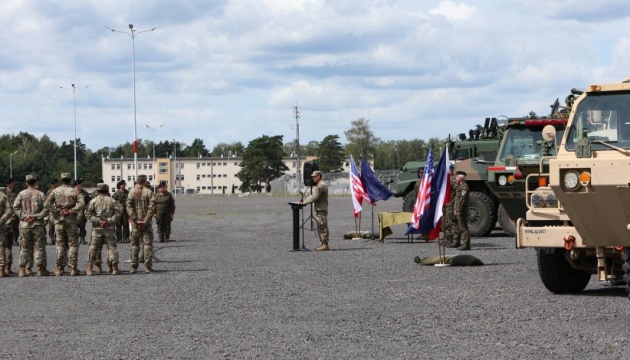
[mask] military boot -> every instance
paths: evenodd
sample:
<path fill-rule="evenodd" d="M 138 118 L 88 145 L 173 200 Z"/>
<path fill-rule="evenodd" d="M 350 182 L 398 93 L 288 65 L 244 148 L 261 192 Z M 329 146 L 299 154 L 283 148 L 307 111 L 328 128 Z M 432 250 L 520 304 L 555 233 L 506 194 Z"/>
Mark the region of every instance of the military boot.
<path fill-rule="evenodd" d="M 324 251 L 329 250 L 328 243 L 329 242 L 322 242 L 321 245 L 315 248 L 316 251 Z"/>
<path fill-rule="evenodd" d="M 113 263 L 109 262 L 107 264 L 108 267 L 107 272 L 110 274 L 112 274 L 114 269 L 112 264 Z"/>
<path fill-rule="evenodd" d="M 30 275 L 33 274 L 32 269 L 31 267 L 26 267 L 25 271 L 26 275 Z"/>
<path fill-rule="evenodd" d="M 159 236 L 159 242 L 161 243 L 165 241 L 165 238 L 164 233 L 160 233 L 158 234 Z"/>
<path fill-rule="evenodd" d="M 60 266 L 56 266 L 54 273 L 54 275 L 58 277 L 62 275 L 64 271 L 62 267 Z"/>
<path fill-rule="evenodd" d="M 75 267 L 77 266 L 72 266 L 70 271 L 70 275 L 73 276 L 78 276 L 80 275 L 80 271 Z"/>
<path fill-rule="evenodd" d="M 93 265 L 91 264 L 87 264 L 86 270 L 86 274 L 87 276 L 91 276 L 93 272 Z"/>
<path fill-rule="evenodd" d="M 18 275 L 19 277 L 23 277 L 27 276 L 26 271 L 26 267 L 24 266 L 20 266 Z"/>
<path fill-rule="evenodd" d="M 5 277 L 9 275 L 7 274 L 6 274 L 5 270 L 5 266 L 1 266 L 0 269 L 0 277 Z"/>
<path fill-rule="evenodd" d="M 5 273 L 8 275 L 14 274 L 11 269 L 12 263 L 7 263 L 7 265 L 5 267 Z"/>
<path fill-rule="evenodd" d="M 44 267 L 46 266 L 40 265 L 38 268 L 37 276 L 47 276 L 49 275 L 49 271 Z"/>
<path fill-rule="evenodd" d="M 95 267 L 95 272 L 98 274 L 102 273 L 102 264 L 100 263 L 98 263 L 94 265 Z"/>
<path fill-rule="evenodd" d="M 146 266 L 145 268 L 145 272 L 147 273 L 151 273 L 154 272 L 154 271 L 151 266 Z"/>
<path fill-rule="evenodd" d="M 459 250 L 471 250 L 470 245 L 470 241 L 466 241 L 464 240 L 459 248 Z"/>
<path fill-rule="evenodd" d="M 453 240 L 446 246 L 449 248 L 459 248 L 461 245 L 460 241 L 458 240 Z"/>
<path fill-rule="evenodd" d="M 112 270 L 111 274 L 114 275 L 118 275 L 120 274 L 120 270 L 118 269 L 118 265 L 117 263 L 112 265 Z"/>
<path fill-rule="evenodd" d="M 130 269 L 130 273 L 137 273 L 137 268 L 139 267 L 135 266 L 132 266 L 131 271 Z"/>

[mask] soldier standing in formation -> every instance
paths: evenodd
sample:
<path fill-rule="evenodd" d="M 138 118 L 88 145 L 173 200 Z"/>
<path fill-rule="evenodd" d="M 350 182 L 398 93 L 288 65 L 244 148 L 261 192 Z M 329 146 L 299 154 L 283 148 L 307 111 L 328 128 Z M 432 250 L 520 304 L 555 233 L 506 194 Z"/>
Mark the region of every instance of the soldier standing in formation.
<path fill-rule="evenodd" d="M 85 227 L 87 223 L 87 219 L 86 219 L 84 214 L 84 210 L 77 214 L 79 234 L 79 239 L 82 244 L 87 244 L 86 239 L 87 232 Z M 83 200 L 86 205 L 90 202 L 90 196 L 88 192 L 82 188 L 82 179 L 76 179 L 74 183 L 75 188 L 78 193 L 83 197 Z"/>
<path fill-rule="evenodd" d="M 158 186 L 156 196 L 155 194 L 156 212 L 155 216 L 158 229 L 159 242 L 163 242 L 170 241 L 171 225 L 176 208 L 174 198 L 167 188 L 166 182 L 161 181 Z"/>
<path fill-rule="evenodd" d="M 466 172 L 461 171 L 456 171 L 456 178 L 457 186 L 455 198 L 453 204 L 454 221 L 456 222 L 456 233 L 453 235 L 461 239 L 461 245 L 458 250 L 470 250 L 470 237 L 467 220 L 468 218 L 468 210 L 469 188 L 465 181 Z"/>
<path fill-rule="evenodd" d="M 56 264 L 55 275 L 60 277 L 63 273 L 64 258 L 67 246 L 68 250 L 68 260 L 71 269 L 70 273 L 72 277 L 81 274 L 77 268 L 77 257 L 79 245 L 78 236 L 78 222 L 77 217 L 78 213 L 82 212 L 85 206 L 84 199 L 76 190 L 70 186 L 71 176 L 69 173 L 61 173 L 61 179 L 62 185 L 52 191 L 46 201 L 46 207 L 54 218 L 55 225 L 56 247 Z"/>
<path fill-rule="evenodd" d="M 48 225 L 48 233 L 49 239 L 48 244 L 50 245 L 54 245 L 55 243 L 55 237 L 54 224 L 53 217 L 51 216 L 47 216 L 49 217 L 45 220 Z M 57 179 L 52 179 L 50 184 L 50 188 L 48 190 L 45 195 L 47 199 L 51 192 L 59 186 Z"/>
<path fill-rule="evenodd" d="M 93 265 L 101 256 L 101 252 L 104 242 L 107 246 L 108 254 L 107 260 L 108 268 L 108 272 L 117 276 L 120 272 L 118 268 L 118 253 L 115 238 L 115 232 L 114 225 L 118 222 L 123 211 L 121 206 L 113 199 L 109 195 L 109 189 L 107 185 L 103 183 L 98 183 L 96 189 L 98 196 L 93 198 L 88 205 L 85 211 L 86 219 L 92 223 L 91 239 L 88 254 L 88 259 L 86 271 L 86 275 L 92 275 Z"/>
<path fill-rule="evenodd" d="M 314 250 L 321 251 L 329 250 L 328 241 L 329 243 L 329 233 L 327 221 L 328 207 L 328 190 L 326 185 L 322 180 L 322 173 L 319 171 L 314 171 L 312 174 L 313 181 L 316 185 L 314 193 L 301 202 L 305 204 L 313 203 L 313 206 L 316 212 L 316 218 L 317 228 L 320 238 L 322 244 Z"/>
<path fill-rule="evenodd" d="M 118 243 L 125 243 L 129 242 L 129 227 L 128 216 L 126 210 L 125 211 L 127 197 L 129 192 L 126 188 L 126 183 L 123 179 L 117 183 L 117 190 L 112 194 L 112 198 L 118 203 L 119 203 L 123 210 L 124 210 L 119 220 L 116 224 L 116 238 Z"/>
<path fill-rule="evenodd" d="M 131 272 L 136 274 L 138 266 L 138 256 L 140 243 L 142 241 L 145 268 L 145 272 L 153 272 L 152 265 L 153 241 L 152 222 L 152 218 L 155 214 L 155 198 L 151 190 L 147 189 L 145 185 L 147 180 L 146 175 L 139 175 L 137 179 L 137 184 L 130 192 L 126 201 L 126 211 L 132 223 L 131 238 Z"/>
<path fill-rule="evenodd" d="M 11 269 L 13 261 L 13 254 L 12 249 L 14 245 L 18 245 L 19 231 L 19 219 L 14 215 L 8 220 L 7 225 L 7 232 L 6 243 L 4 248 L 6 261 L 5 266 L 6 266 L 5 270 L 7 274 L 11 274 L 15 273 Z M 16 192 L 15 188 L 16 182 L 14 178 L 10 178 L 7 182 L 6 187 L 6 194 L 8 197 L 9 202 L 12 206 L 16 196 Z"/>
<path fill-rule="evenodd" d="M 45 205 L 45 194 L 37 189 L 37 178 L 33 175 L 26 175 L 27 189 L 20 192 L 17 196 L 13 204 L 13 209 L 16 215 L 20 220 L 20 226 L 22 234 L 22 241 L 19 259 L 19 271 L 18 276 L 23 277 L 28 275 L 27 270 L 29 263 L 33 261 L 33 249 L 34 251 L 34 261 L 38 268 L 37 276 L 45 276 L 49 275 L 47 268 L 45 223 L 49 212 Z"/>
<path fill-rule="evenodd" d="M 6 268 L 5 247 L 7 246 L 7 242 L 8 228 L 7 222 L 13 217 L 14 213 L 10 203 L 8 196 L 4 192 L 0 192 L 0 249 L 2 250 L 0 254 L 0 277 L 3 277 L 9 275 L 5 272 Z"/>

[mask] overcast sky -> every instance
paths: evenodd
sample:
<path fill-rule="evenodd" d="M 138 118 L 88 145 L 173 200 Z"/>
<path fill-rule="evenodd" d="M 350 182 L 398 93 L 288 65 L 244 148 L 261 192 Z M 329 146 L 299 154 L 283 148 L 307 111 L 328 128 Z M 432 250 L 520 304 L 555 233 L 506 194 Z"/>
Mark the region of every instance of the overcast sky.
<path fill-rule="evenodd" d="M 106 30 L 105 26 L 126 32 L 131 22 L 139 32 L 159 25 L 155 31 L 139 34 L 135 40 L 138 138 L 152 140 L 153 132 L 145 127 L 164 125 L 155 132 L 156 141 L 177 139 L 188 144 L 201 137 L 210 151 L 218 143 L 240 141 L 244 144 L 262 135 L 284 135 L 285 142 L 295 139 L 295 122 L 292 109 L 297 102 L 300 112 L 300 142 L 320 141 L 327 135 L 338 134 L 343 144 L 352 119 L 367 118 L 375 135 L 383 140 L 426 139 L 464 132 L 490 115 L 525 116 L 530 110 L 544 115 L 558 96 L 562 102 L 572 87 L 583 88 L 592 83 L 617 82 L 630 75 L 630 6 L 626 0 L 579 1 L 575 0 L 478 0 L 474 1 L 402 0 L 180 0 L 140 1 L 64 0 L 50 1 L 4 0 L 0 3 L 0 40 L 0 128 L 2 133 L 29 132 L 39 137 L 46 134 L 59 143 L 74 138 L 73 92 L 59 87 L 92 85 L 76 91 L 77 135 L 92 150 L 133 141 L 132 37 Z"/>

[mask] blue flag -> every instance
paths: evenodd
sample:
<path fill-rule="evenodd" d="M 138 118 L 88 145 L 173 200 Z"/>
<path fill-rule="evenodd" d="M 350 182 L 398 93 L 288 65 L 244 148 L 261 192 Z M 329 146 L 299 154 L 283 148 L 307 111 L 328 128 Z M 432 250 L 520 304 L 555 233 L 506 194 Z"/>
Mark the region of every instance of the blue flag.
<path fill-rule="evenodd" d="M 389 188 L 379 181 L 370 167 L 366 159 L 363 157 L 361 164 L 361 180 L 363 184 L 365 191 L 368 195 L 370 199 L 372 204 L 380 200 L 388 200 L 393 194 L 389 189 Z"/>

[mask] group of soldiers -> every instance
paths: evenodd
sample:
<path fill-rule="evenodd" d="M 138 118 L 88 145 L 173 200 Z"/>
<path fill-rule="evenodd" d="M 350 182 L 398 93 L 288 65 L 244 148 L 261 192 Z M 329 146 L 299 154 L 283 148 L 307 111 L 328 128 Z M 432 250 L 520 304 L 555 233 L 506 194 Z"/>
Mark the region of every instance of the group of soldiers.
<path fill-rule="evenodd" d="M 49 234 L 56 247 L 55 276 L 63 275 L 67 265 L 71 276 L 80 275 L 77 265 L 79 244 L 84 242 L 87 234 L 85 226 L 89 220 L 92 226 L 87 259 L 86 275 L 102 272 L 102 246 L 107 245 L 107 272 L 114 275 L 120 274 L 117 243 L 130 242 L 131 273 L 136 273 L 139 263 L 144 263 L 145 272 L 153 272 L 153 235 L 152 222 L 155 217 L 160 242 L 170 241 L 171 224 L 175 211 L 175 200 L 168 190 L 165 182 L 160 182 L 155 195 L 148 184 L 146 175 L 139 175 L 132 189 L 128 192 L 125 181 L 120 181 L 115 192 L 110 196 L 109 187 L 101 180 L 91 195 L 81 187 L 81 180 L 76 180 L 72 186 L 70 173 L 61 173 L 61 183 L 53 180 L 47 195 L 38 189 L 39 184 L 35 175 L 26 175 L 26 189 L 17 193 L 15 179 L 9 179 L 4 188 L 0 188 L 0 278 L 12 274 L 12 246 L 19 241 L 19 277 L 31 275 L 34 264 L 37 268 L 37 276 L 47 276 L 46 239 L 45 225 L 49 225 Z"/>

